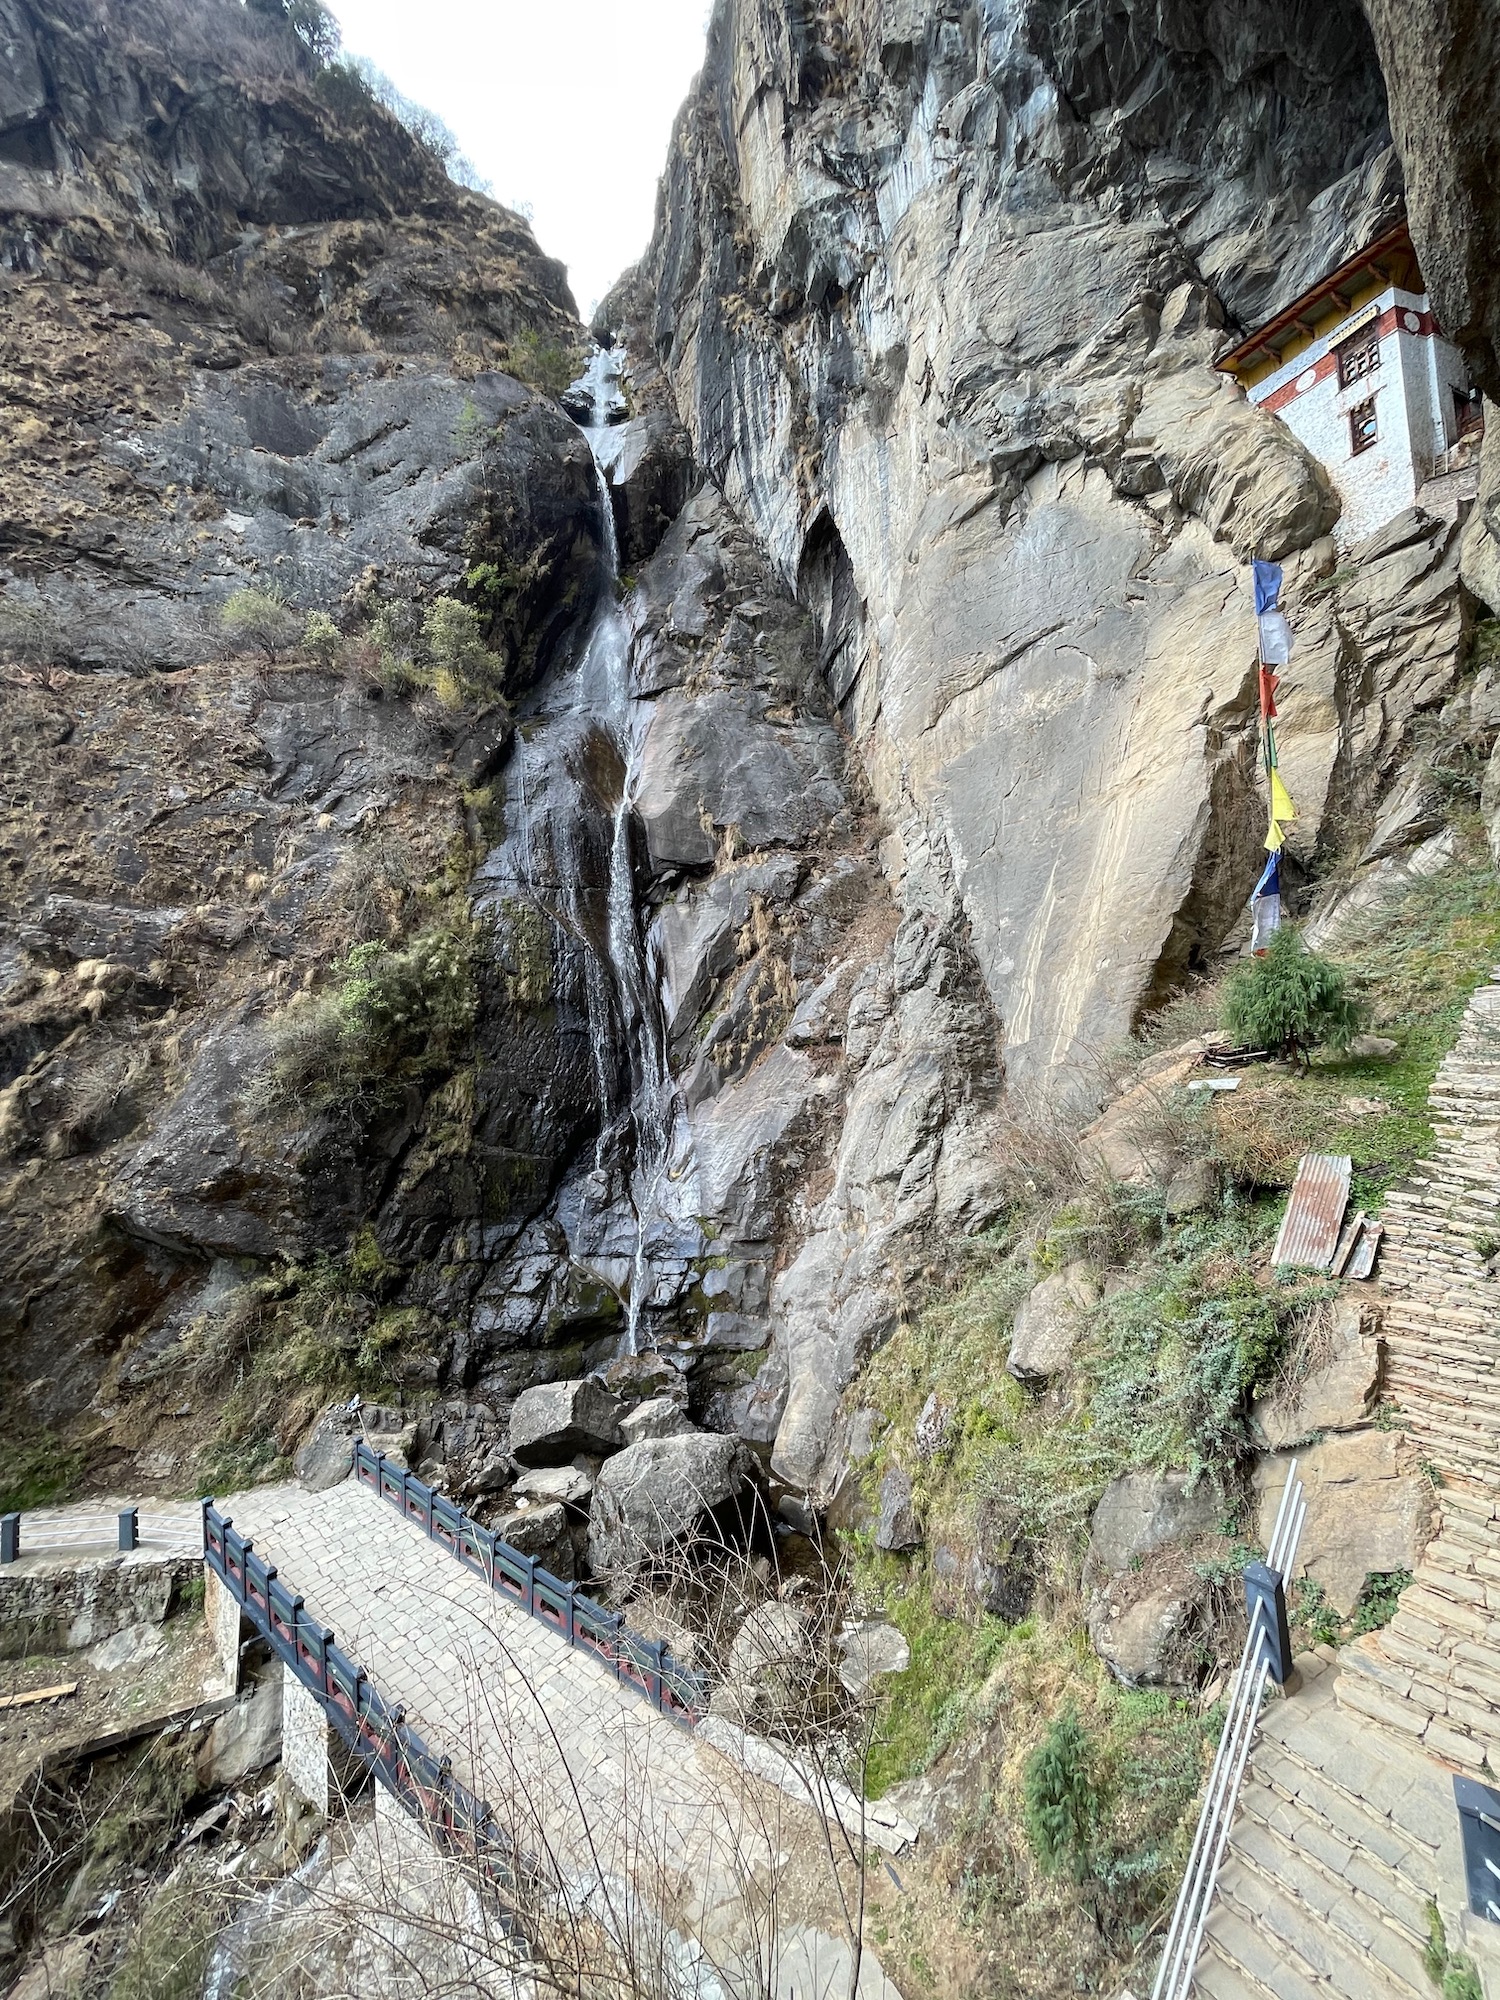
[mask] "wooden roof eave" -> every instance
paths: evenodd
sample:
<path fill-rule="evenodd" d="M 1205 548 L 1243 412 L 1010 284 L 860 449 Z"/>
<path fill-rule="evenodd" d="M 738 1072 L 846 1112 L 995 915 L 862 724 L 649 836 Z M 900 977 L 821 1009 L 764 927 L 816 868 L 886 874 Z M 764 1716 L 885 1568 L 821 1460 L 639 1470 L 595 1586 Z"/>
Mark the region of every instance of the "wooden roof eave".
<path fill-rule="evenodd" d="M 1315 337 L 1315 323 L 1310 318 L 1310 308 L 1316 303 L 1331 299 L 1343 313 L 1349 310 L 1342 294 L 1353 295 L 1359 288 L 1361 278 L 1377 277 L 1383 286 L 1419 274 L 1405 221 L 1383 234 L 1294 301 L 1214 363 L 1220 371 L 1236 374 L 1266 354 L 1280 360 L 1284 348 L 1299 331 Z M 1387 267 L 1395 268 L 1400 252 L 1401 273 L 1393 280 Z"/>

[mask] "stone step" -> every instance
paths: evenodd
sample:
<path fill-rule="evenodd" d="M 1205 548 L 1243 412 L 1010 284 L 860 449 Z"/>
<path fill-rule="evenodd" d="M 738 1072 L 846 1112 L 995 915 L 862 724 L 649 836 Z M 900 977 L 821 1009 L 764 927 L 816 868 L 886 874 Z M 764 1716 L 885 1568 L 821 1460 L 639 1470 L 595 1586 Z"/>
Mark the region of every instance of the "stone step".
<path fill-rule="evenodd" d="M 1274 1942 L 1283 1967 L 1276 1990 L 1291 1990 L 1285 1975 L 1293 1972 L 1323 1996 L 1336 1995 L 1345 2000 L 1432 2000 L 1431 1988 L 1423 1970 L 1421 1956 L 1391 1931 L 1363 1922 L 1351 1899 L 1322 1894 L 1323 1884 L 1300 1868 L 1298 1888 L 1260 1866 L 1234 1842 L 1219 1881 L 1224 1898 L 1248 1923 L 1263 1926 Z M 1316 1885 L 1319 1902 L 1305 1902 L 1300 1887 Z"/>
<path fill-rule="evenodd" d="M 1415 1952 L 1418 1963 L 1427 1938 L 1426 1899 L 1391 1870 L 1380 1867 L 1336 1839 L 1328 1828 L 1293 1810 L 1282 1815 L 1283 1831 L 1270 1819 L 1248 1817 L 1236 1830 L 1233 1846 L 1270 1880 L 1291 1891 L 1352 1942 L 1385 1961 L 1389 1945 L 1398 1975 Z"/>
<path fill-rule="evenodd" d="M 1242 1969 L 1232 1966 L 1218 1954 L 1218 1949 L 1210 1938 L 1199 1960 L 1193 1983 L 1193 1994 L 1207 1996 L 1207 2000 L 1276 2000 L 1276 1996 L 1259 1982 L 1251 1980 Z"/>
<path fill-rule="evenodd" d="M 1221 1898 L 1212 1910 L 1206 1930 L 1207 1951 L 1200 1958 L 1194 1981 L 1194 1989 L 1213 1994 L 1216 2000 L 1239 2000 L 1242 1993 L 1274 2000 L 1327 2000 L 1327 1989 L 1283 1958 L 1278 1938 L 1256 1921 L 1247 1921 L 1232 1904 Z M 1204 1971 L 1211 1964 L 1232 1975 L 1238 1983 L 1205 1984 Z"/>
<path fill-rule="evenodd" d="M 1405 1742 L 1387 1739 L 1363 1729 L 1354 1734 L 1337 1705 L 1330 1720 L 1319 1725 L 1311 1745 L 1293 1738 L 1268 1746 L 1288 1768 L 1277 1772 L 1278 1784 L 1298 1780 L 1298 1799 L 1309 1811 L 1316 1810 L 1336 1831 L 1386 1866 L 1407 1871 L 1428 1894 L 1436 1885 L 1437 1857 L 1446 1831 L 1447 1819 L 1434 1816 L 1430 1799 L 1414 1794 L 1402 1767 L 1409 1748 Z"/>
<path fill-rule="evenodd" d="M 1436 1858 L 1355 1797 L 1331 1786 L 1291 1790 L 1305 1781 L 1307 1773 L 1288 1764 L 1274 1771 L 1268 1759 L 1264 1774 L 1242 1792 L 1241 1811 L 1292 1845 L 1335 1882 L 1345 1881 L 1353 1893 L 1370 1901 L 1376 1910 L 1420 1942 L 1426 1937 L 1425 1900 L 1438 1889 Z"/>

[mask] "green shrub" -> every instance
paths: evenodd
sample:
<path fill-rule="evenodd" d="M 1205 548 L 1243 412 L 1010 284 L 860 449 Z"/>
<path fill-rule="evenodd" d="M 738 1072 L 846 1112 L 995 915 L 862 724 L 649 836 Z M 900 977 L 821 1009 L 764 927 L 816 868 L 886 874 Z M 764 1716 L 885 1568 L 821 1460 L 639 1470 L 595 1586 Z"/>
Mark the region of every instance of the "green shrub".
<path fill-rule="evenodd" d="M 80 1446 L 66 1444 L 52 1432 L 43 1429 L 27 1435 L 12 1437 L 0 1458 L 0 1512 L 29 1510 L 70 1498 L 82 1477 L 86 1454 Z"/>
<path fill-rule="evenodd" d="M 280 591 L 244 588 L 234 591 L 221 608 L 220 623 L 225 635 L 236 648 L 243 650 L 262 650 L 270 660 L 296 644 L 302 632 L 301 624 Z"/>
<path fill-rule="evenodd" d="M 1080 1881 L 1090 1872 L 1094 1837 L 1102 1806 L 1093 1747 L 1075 1712 L 1070 1709 L 1055 1720 L 1045 1739 L 1027 1760 L 1024 1777 L 1025 1826 L 1033 1851 L 1048 1872 L 1069 1871 Z"/>
<path fill-rule="evenodd" d="M 473 1021 L 477 1005 L 471 925 L 465 920 L 434 925 L 399 948 L 376 940 L 356 945 L 341 963 L 327 992 L 287 1008 L 271 1025 L 272 1060 L 268 1072 L 251 1092 L 247 1106 L 254 1115 L 279 1115 L 290 1111 L 375 1110 L 394 1099 L 403 1083 L 449 1069 Z"/>
<path fill-rule="evenodd" d="M 1304 1058 L 1316 1045 L 1345 1048 L 1361 1024 L 1362 1010 L 1350 991 L 1341 968 L 1306 947 L 1298 930 L 1285 925 L 1275 933 L 1266 952 L 1236 972 L 1225 985 L 1222 1025 L 1243 1042 Z"/>
<path fill-rule="evenodd" d="M 339 629 L 331 617 L 319 610 L 309 614 L 304 627 L 302 638 L 303 649 L 322 667 L 331 668 L 337 663 L 343 643 Z"/>
<path fill-rule="evenodd" d="M 1353 1613 L 1352 1625 L 1355 1636 L 1379 1629 L 1389 1623 L 1398 1609 L 1400 1595 L 1413 1581 L 1412 1572 L 1403 1569 L 1387 1573 L 1371 1573 L 1366 1577 Z"/>
<path fill-rule="evenodd" d="M 526 329 L 509 343 L 508 370 L 519 380 L 550 395 L 558 395 L 572 383 L 577 374 L 578 354 L 572 347 L 545 338 L 532 329 Z"/>
<path fill-rule="evenodd" d="M 1444 1921 L 1435 1900 L 1427 1904 L 1428 1938 L 1424 1951 L 1424 1965 L 1429 1977 L 1438 1988 L 1443 2000 L 1484 2000 L 1483 1988 L 1477 1968 L 1469 1954 L 1449 1950 Z"/>
<path fill-rule="evenodd" d="M 1319 1281 L 1303 1279 L 1262 1287 L 1249 1263 L 1264 1235 L 1256 1217 L 1190 1221 L 1164 1243 L 1137 1283 L 1122 1288 L 1098 1307 L 1084 1363 L 1090 1379 L 1093 1429 L 1100 1443 L 1134 1466 L 1184 1465 L 1222 1477 L 1250 1446 L 1248 1406 L 1252 1393 L 1274 1375 L 1299 1317 L 1325 1293 Z"/>
<path fill-rule="evenodd" d="M 481 699 L 500 694 L 503 688 L 504 663 L 484 642 L 478 610 L 454 598 L 443 595 L 430 606 L 423 621 L 423 642 L 433 673 L 433 689 L 443 699 L 450 684 L 460 699 L 468 697 Z M 458 705 L 453 700 L 444 705 Z"/>
<path fill-rule="evenodd" d="M 502 697 L 505 662 L 485 644 L 480 615 L 475 607 L 447 595 L 435 599 L 424 613 L 411 601 L 397 599 L 380 606 L 368 631 L 379 658 L 379 679 L 395 695 L 426 689 L 446 707 L 457 708 L 467 703 L 483 704 Z"/>

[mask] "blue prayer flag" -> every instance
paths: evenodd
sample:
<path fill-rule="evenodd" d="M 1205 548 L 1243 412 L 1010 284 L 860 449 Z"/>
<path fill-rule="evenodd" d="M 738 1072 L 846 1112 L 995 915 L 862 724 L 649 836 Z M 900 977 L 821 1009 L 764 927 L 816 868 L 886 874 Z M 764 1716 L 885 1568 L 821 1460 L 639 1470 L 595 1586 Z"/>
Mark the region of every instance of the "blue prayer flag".
<path fill-rule="evenodd" d="M 1273 610 L 1277 607 L 1282 578 L 1282 571 L 1280 565 L 1256 559 L 1253 563 L 1255 606 L 1257 615 Z"/>

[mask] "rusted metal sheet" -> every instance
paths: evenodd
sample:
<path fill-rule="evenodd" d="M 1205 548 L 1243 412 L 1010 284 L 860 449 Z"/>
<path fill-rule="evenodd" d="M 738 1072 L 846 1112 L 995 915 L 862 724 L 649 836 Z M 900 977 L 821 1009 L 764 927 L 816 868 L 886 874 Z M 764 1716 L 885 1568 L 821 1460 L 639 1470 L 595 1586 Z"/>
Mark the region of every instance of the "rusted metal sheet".
<path fill-rule="evenodd" d="M 1272 1255 L 1272 1265 L 1328 1270 L 1339 1245 L 1341 1226 L 1348 1200 L 1352 1167 L 1350 1156 L 1307 1154 L 1301 1160 Z"/>

